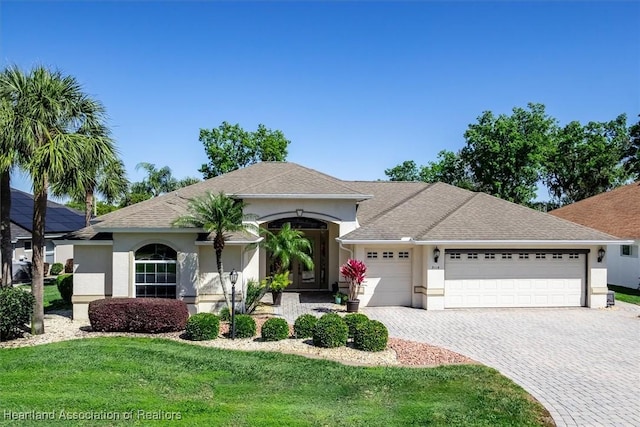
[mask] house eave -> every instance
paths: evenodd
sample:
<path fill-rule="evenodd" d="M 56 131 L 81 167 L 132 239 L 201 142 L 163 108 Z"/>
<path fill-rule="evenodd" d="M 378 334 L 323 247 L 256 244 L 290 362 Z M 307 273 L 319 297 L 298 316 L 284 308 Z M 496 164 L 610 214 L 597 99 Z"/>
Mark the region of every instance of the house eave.
<path fill-rule="evenodd" d="M 353 200 L 360 201 L 370 199 L 374 196 L 373 195 L 363 194 L 233 194 L 233 198 L 248 199 L 316 199 L 339 200 Z"/>
<path fill-rule="evenodd" d="M 520 245 L 547 245 L 564 246 L 587 245 L 623 245 L 632 244 L 633 241 L 625 240 L 426 240 L 424 241 L 415 241 L 416 245 L 448 245 L 453 244 L 476 245 L 499 244 L 506 244 L 515 246 Z"/>
<path fill-rule="evenodd" d="M 113 240 L 75 240 L 69 239 L 67 240 L 54 240 L 53 243 L 61 245 L 68 245 L 70 244 L 76 246 L 76 245 L 81 246 L 113 246 Z"/>

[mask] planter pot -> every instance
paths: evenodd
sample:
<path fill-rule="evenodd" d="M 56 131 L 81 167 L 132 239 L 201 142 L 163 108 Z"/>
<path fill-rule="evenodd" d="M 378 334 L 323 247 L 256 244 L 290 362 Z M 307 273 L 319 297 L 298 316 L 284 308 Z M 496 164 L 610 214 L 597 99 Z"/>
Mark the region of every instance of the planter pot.
<path fill-rule="evenodd" d="M 272 291 L 273 305 L 275 306 L 279 306 L 281 305 L 282 295 L 282 291 Z"/>
<path fill-rule="evenodd" d="M 348 300 L 347 303 L 347 312 L 350 313 L 354 313 L 358 312 L 360 300 L 358 299 L 354 300 Z"/>
<path fill-rule="evenodd" d="M 341 304 L 341 297 L 336 296 L 335 298 L 334 296 L 334 300 L 335 304 Z"/>

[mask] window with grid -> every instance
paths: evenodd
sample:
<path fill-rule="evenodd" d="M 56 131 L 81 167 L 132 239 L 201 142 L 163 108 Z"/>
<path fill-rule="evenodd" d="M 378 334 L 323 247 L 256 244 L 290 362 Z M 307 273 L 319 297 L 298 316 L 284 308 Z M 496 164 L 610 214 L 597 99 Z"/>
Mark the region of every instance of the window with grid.
<path fill-rule="evenodd" d="M 136 297 L 147 298 L 176 298 L 177 282 L 177 252 L 168 246 L 161 244 L 150 244 L 139 249 L 135 254 L 135 273 Z"/>
<path fill-rule="evenodd" d="M 478 259 L 478 253 L 468 253 L 467 255 L 467 259 Z"/>
<path fill-rule="evenodd" d="M 450 253 L 449 255 L 450 259 L 459 259 L 461 258 L 461 254 L 459 253 Z"/>
<path fill-rule="evenodd" d="M 398 258 L 401 259 L 408 259 L 409 257 L 409 252 L 407 251 L 399 251 L 398 254 Z"/>
<path fill-rule="evenodd" d="M 512 259 L 512 254 L 510 253 L 503 253 L 501 256 L 502 259 Z"/>
<path fill-rule="evenodd" d="M 376 252 L 367 252 L 367 258 L 370 259 L 377 259 L 378 257 L 378 253 Z"/>
<path fill-rule="evenodd" d="M 484 259 L 495 259 L 495 253 L 485 253 L 484 255 Z"/>
<path fill-rule="evenodd" d="M 519 255 L 519 259 L 529 259 L 529 254 L 527 253 L 520 253 Z"/>
<path fill-rule="evenodd" d="M 570 253 L 569 255 L 569 259 L 579 259 L 579 254 L 577 253 Z"/>
<path fill-rule="evenodd" d="M 538 259 L 546 259 L 546 254 L 542 253 L 536 253 L 535 258 Z"/>
<path fill-rule="evenodd" d="M 563 259 L 563 254 L 559 253 L 553 253 L 552 255 L 552 259 Z"/>
<path fill-rule="evenodd" d="M 382 258 L 385 259 L 393 259 L 394 257 L 394 252 L 390 252 L 384 251 L 382 254 Z"/>

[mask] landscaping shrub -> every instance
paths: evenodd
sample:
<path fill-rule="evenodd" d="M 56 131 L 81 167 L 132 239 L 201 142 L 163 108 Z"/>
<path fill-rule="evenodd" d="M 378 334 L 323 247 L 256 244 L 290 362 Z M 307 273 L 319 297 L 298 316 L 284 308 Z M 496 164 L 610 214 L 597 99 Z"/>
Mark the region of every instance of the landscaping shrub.
<path fill-rule="evenodd" d="M 6 340 L 14 337 L 20 333 L 23 326 L 30 321 L 31 316 L 35 300 L 32 294 L 19 288 L 6 288 L 0 290 L 0 341 Z"/>
<path fill-rule="evenodd" d="M 237 314 L 235 317 L 235 329 L 237 338 L 248 338 L 252 337 L 256 335 L 256 325 L 255 320 L 251 316 L 244 314 Z"/>
<path fill-rule="evenodd" d="M 248 314 L 253 312 L 258 305 L 259 301 L 263 298 L 267 290 L 266 283 L 260 282 L 254 279 L 249 279 L 247 283 L 247 293 L 245 302 L 246 312 Z"/>
<path fill-rule="evenodd" d="M 365 315 L 361 313 L 349 313 L 343 317 L 343 319 L 347 325 L 349 329 L 348 337 L 353 338 L 357 326 L 364 323 L 368 322 L 369 318 Z"/>
<path fill-rule="evenodd" d="M 311 314 L 303 314 L 296 319 L 294 325 L 294 334 L 296 338 L 306 338 L 313 337 L 313 331 L 318 319 L 317 317 Z"/>
<path fill-rule="evenodd" d="M 179 331 L 184 330 L 189 316 L 187 306 L 183 301 L 171 299 L 139 298 L 111 298 L 92 301 L 89 305 L 88 314 L 93 331 L 155 333 Z"/>
<path fill-rule="evenodd" d="M 220 321 L 219 317 L 211 313 L 198 313 L 191 316 L 187 321 L 185 329 L 188 340 L 199 341 L 216 339 L 219 333 Z"/>
<path fill-rule="evenodd" d="M 269 318 L 263 325 L 261 331 L 261 337 L 266 341 L 277 341 L 285 339 L 289 337 L 289 328 L 288 324 L 286 320 L 281 318 Z"/>
<path fill-rule="evenodd" d="M 65 264 L 64 271 L 65 273 L 69 274 L 73 273 L 73 258 L 69 259 L 67 259 Z"/>
<path fill-rule="evenodd" d="M 328 348 L 332 348 L 346 345 L 348 337 L 348 326 L 340 316 L 334 313 L 323 314 L 317 322 L 314 328 L 313 337 L 313 342 L 315 346 Z"/>
<path fill-rule="evenodd" d="M 64 274 L 60 275 L 56 278 L 56 284 L 61 297 L 65 303 L 70 304 L 72 299 L 73 291 L 73 274 Z"/>
<path fill-rule="evenodd" d="M 375 320 L 370 320 L 365 323 L 359 324 L 355 330 L 354 341 L 354 345 L 357 349 L 365 351 L 381 351 L 386 349 L 388 340 L 388 330 L 384 324 Z"/>
<path fill-rule="evenodd" d="M 221 321 L 230 322 L 231 320 L 231 312 L 229 308 L 225 305 L 219 312 L 218 315 Z M 235 311 L 236 316 L 241 313 L 236 309 L 236 313 Z"/>
<path fill-rule="evenodd" d="M 50 269 L 50 274 L 53 275 L 58 275 L 63 272 L 64 266 L 62 263 L 53 263 Z"/>

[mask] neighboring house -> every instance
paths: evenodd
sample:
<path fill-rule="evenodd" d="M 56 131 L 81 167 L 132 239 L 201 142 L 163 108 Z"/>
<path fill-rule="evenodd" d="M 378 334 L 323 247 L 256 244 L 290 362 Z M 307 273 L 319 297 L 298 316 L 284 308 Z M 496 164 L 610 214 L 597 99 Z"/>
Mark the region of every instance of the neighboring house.
<path fill-rule="evenodd" d="M 48 201 L 45 223 L 45 262 L 50 263 L 59 262 L 64 264 L 67 259 L 73 258 L 73 245 L 67 242 L 57 242 L 59 238 L 70 232 L 83 228 L 85 224 L 84 214 L 52 201 Z M 33 218 L 33 195 L 16 189 L 11 189 L 11 197 L 12 201 L 10 214 L 13 250 L 13 261 L 26 260 L 31 262 L 32 252 L 31 234 Z"/>
<path fill-rule="evenodd" d="M 640 287 L 640 259 L 639 255 L 640 239 L 640 181 L 585 199 L 550 212 L 550 214 L 590 227 L 623 239 L 632 240 L 629 244 L 609 246 L 607 250 L 606 260 L 608 271 L 608 284 L 636 288 Z"/>
<path fill-rule="evenodd" d="M 88 302 L 105 297 L 164 297 L 184 299 L 192 311 L 210 311 L 220 306 L 223 300 L 212 243 L 209 236 L 200 230 L 171 227 L 172 220 L 185 213 L 189 199 L 210 192 L 223 192 L 247 203 L 246 213 L 255 214 L 259 226 L 275 231 L 288 221 L 312 242 L 315 267 L 308 271 L 296 262 L 292 264 L 293 290 L 330 290 L 332 283 L 341 281 L 338 267 L 350 257 L 364 260 L 368 268 L 366 285 L 360 298 L 363 306 L 401 305 L 432 310 L 467 307 L 528 307 L 573 306 L 605 307 L 606 303 L 607 275 L 605 263 L 598 260 L 598 251 L 604 246 L 617 243 L 617 239 L 607 234 L 481 193 L 475 193 L 442 183 L 343 181 L 293 163 L 262 162 L 99 217 L 92 226 L 67 235 L 75 244 L 74 318 L 87 318 Z M 226 273 L 236 268 L 240 273 L 239 283 L 266 277 L 268 262 L 264 249 L 246 249 L 260 238 L 256 235 L 230 235 L 222 256 Z"/>

